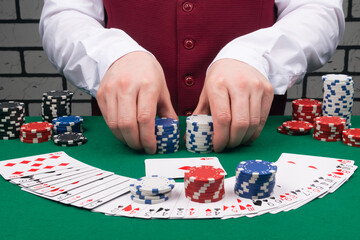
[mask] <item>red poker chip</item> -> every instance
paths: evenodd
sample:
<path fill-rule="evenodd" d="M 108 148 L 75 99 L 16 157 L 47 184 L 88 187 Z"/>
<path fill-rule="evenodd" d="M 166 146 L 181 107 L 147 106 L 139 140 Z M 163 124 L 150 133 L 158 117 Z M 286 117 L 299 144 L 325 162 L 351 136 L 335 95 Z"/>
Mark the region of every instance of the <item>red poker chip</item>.
<path fill-rule="evenodd" d="M 360 128 L 349 128 L 351 129 L 347 129 L 343 130 L 342 134 L 348 138 L 356 140 L 360 140 Z"/>
<path fill-rule="evenodd" d="M 355 140 L 344 137 L 342 139 L 343 143 L 344 142 L 356 144 L 360 144 L 360 140 Z"/>
<path fill-rule="evenodd" d="M 280 133 L 291 136 L 301 136 L 309 133 L 311 131 L 300 132 L 296 132 L 285 129 L 283 126 L 279 126 L 277 130 Z"/>
<path fill-rule="evenodd" d="M 225 194 L 222 195 L 221 194 L 218 198 L 204 199 L 197 199 L 193 198 L 190 196 L 186 196 L 188 199 L 194 202 L 203 203 L 207 203 L 216 202 L 222 200 L 224 198 Z"/>
<path fill-rule="evenodd" d="M 343 143 L 349 146 L 356 147 L 360 147 L 360 143 L 358 144 L 352 143 L 354 142 L 349 142 L 343 141 Z"/>
<path fill-rule="evenodd" d="M 329 142 L 334 142 L 341 141 L 341 138 L 334 138 L 336 139 L 328 138 L 324 138 L 318 137 L 313 135 L 313 138 L 320 141 Z"/>
<path fill-rule="evenodd" d="M 187 196 L 191 196 L 191 197 L 199 199 L 212 198 L 215 196 L 219 196 L 225 193 L 225 190 L 224 189 L 217 192 L 211 193 L 200 193 L 188 191 L 185 192 Z"/>
<path fill-rule="evenodd" d="M 319 101 L 314 99 L 310 99 L 305 98 L 301 99 L 297 99 L 292 101 L 292 104 L 296 106 L 310 107 L 314 106 L 321 107 L 322 103 Z"/>
<path fill-rule="evenodd" d="M 30 122 L 32 123 L 27 123 L 22 125 L 21 128 L 21 130 L 27 133 L 39 133 L 51 131 L 53 125 L 51 123 L 45 122 Z"/>
<path fill-rule="evenodd" d="M 27 133 L 23 131 L 20 131 L 20 135 L 24 137 L 25 138 L 38 138 L 47 137 L 51 135 L 52 133 L 51 131 L 47 132 L 39 133 Z"/>
<path fill-rule="evenodd" d="M 313 136 L 320 138 L 336 139 L 341 139 L 341 135 L 332 135 L 322 134 L 318 134 L 314 133 Z"/>
<path fill-rule="evenodd" d="M 191 168 L 188 172 L 185 172 L 185 177 L 191 182 L 211 183 L 218 181 L 216 180 L 224 179 L 224 171 L 220 168 L 214 168 L 213 166 L 203 165 L 203 166 Z"/>
<path fill-rule="evenodd" d="M 323 117 L 318 117 L 314 119 L 315 123 L 318 125 L 326 127 L 335 127 L 344 126 L 345 128 L 346 120 L 343 118 L 342 118 L 334 116 L 321 116 Z"/>
<path fill-rule="evenodd" d="M 215 188 L 209 189 L 204 189 L 196 188 L 189 186 L 185 186 L 186 191 L 192 192 L 207 193 L 211 193 L 221 191 L 219 190 L 224 189 L 224 185 L 222 185 L 220 186 Z"/>
<path fill-rule="evenodd" d="M 292 121 L 287 121 L 282 124 L 282 125 L 285 129 L 290 130 L 296 132 L 301 132 L 310 131 L 313 127 L 314 126 L 310 123 L 305 121 L 291 120 Z"/>
<path fill-rule="evenodd" d="M 210 191 L 218 189 L 224 186 L 223 182 L 219 184 L 215 184 L 207 187 L 207 186 L 202 185 L 202 186 L 199 185 L 195 185 L 191 183 L 186 183 L 188 182 L 184 183 L 185 187 L 190 188 L 196 190 L 205 190 Z"/>
<path fill-rule="evenodd" d="M 24 139 L 21 135 L 20 137 L 20 141 L 24 143 L 41 143 L 46 142 L 50 140 L 51 140 L 51 138 L 41 139 L 30 139 L 32 140 L 28 139 Z"/>

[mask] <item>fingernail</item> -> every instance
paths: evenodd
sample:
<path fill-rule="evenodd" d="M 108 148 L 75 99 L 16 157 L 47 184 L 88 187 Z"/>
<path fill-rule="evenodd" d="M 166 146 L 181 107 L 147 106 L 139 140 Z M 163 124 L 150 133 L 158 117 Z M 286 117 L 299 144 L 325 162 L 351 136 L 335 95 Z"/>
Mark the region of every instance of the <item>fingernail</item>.
<path fill-rule="evenodd" d="M 149 147 L 145 147 L 144 149 L 146 153 L 150 154 L 154 154 L 155 153 L 153 149 Z"/>

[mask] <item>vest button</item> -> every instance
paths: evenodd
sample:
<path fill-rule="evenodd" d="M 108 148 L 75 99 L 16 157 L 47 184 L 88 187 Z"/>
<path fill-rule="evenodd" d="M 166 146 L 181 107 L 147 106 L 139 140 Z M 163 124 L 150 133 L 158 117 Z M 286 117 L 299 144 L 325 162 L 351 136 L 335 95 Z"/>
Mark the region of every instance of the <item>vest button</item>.
<path fill-rule="evenodd" d="M 193 86 L 195 82 L 194 77 L 190 75 L 189 75 L 185 77 L 184 80 L 185 85 L 189 87 Z"/>
<path fill-rule="evenodd" d="M 195 43 L 193 39 L 185 39 L 184 42 L 184 47 L 189 50 L 193 49 L 195 45 Z"/>
<path fill-rule="evenodd" d="M 183 9 L 183 11 L 187 12 L 191 12 L 192 11 L 194 6 L 193 7 L 193 3 L 189 2 L 184 2 L 182 7 Z"/>
<path fill-rule="evenodd" d="M 191 116 L 193 112 L 194 111 L 185 111 L 184 114 L 186 116 Z"/>

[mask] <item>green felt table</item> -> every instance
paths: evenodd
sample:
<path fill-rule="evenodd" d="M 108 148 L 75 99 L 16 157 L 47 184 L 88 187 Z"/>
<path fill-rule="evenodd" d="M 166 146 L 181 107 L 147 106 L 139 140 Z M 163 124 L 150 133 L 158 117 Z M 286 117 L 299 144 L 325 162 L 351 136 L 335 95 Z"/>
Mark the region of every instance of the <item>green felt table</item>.
<path fill-rule="evenodd" d="M 54 202 L 22 191 L 19 187 L 0 178 L 0 239 L 156 239 L 289 239 L 360 239 L 360 174 L 358 170 L 347 183 L 335 192 L 321 199 L 317 199 L 296 210 L 280 213 L 275 215 L 267 214 L 252 218 L 245 217 L 225 220 L 216 219 L 202 220 L 167 220 L 153 219 L 149 220 L 121 217 L 108 216 Z M 164 155 L 148 155 L 131 150 L 116 140 L 106 125 L 102 117 L 85 117 L 84 123 L 85 135 L 88 139 L 88 143 L 82 146 L 68 148 L 60 147 L 51 142 L 36 144 L 25 144 L 18 140 L 0 141 L 0 160 L 4 160 L 60 151 L 64 151 L 72 157 L 93 166 L 122 175 L 135 178 L 145 175 L 144 160 L 148 158 L 173 158 L 201 156 L 186 151 L 183 144 L 179 153 Z M 235 168 L 240 161 L 251 159 L 261 159 L 275 162 L 283 152 L 291 153 L 320 156 L 355 160 L 356 165 L 360 163 L 360 148 L 350 147 L 340 142 L 328 143 L 315 140 L 310 135 L 300 136 L 288 136 L 277 133 L 276 129 L 283 121 L 291 119 L 285 116 L 271 116 L 268 121 L 261 135 L 251 146 L 243 147 L 221 153 L 211 153 L 203 156 L 217 156 L 230 176 L 234 176 Z M 360 117 L 353 117 L 353 127 L 360 127 Z M 183 134 L 185 129 L 185 119 L 181 117 L 180 128 Z M 37 117 L 28 117 L 27 122 L 41 120 Z"/>

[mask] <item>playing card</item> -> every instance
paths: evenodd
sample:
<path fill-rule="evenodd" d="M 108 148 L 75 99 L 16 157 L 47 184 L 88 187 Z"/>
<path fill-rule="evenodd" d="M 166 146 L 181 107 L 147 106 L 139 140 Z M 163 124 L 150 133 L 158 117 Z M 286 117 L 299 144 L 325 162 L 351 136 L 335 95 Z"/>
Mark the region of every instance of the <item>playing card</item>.
<path fill-rule="evenodd" d="M 68 156 L 65 152 L 57 152 L 53 153 L 39 155 L 21 158 L 8 160 L 0 162 L 0 173 L 3 178 L 7 180 L 38 174 L 71 167 L 71 166 L 75 166 L 84 165 L 81 162 Z"/>
<path fill-rule="evenodd" d="M 184 190 L 183 187 L 183 183 L 175 183 L 175 186 L 171 192 L 169 199 L 170 200 L 165 201 L 160 208 L 156 211 L 152 217 L 153 218 L 169 218 L 173 210 L 174 210 L 179 197 L 180 197 L 180 194 L 182 194 Z"/>
<path fill-rule="evenodd" d="M 179 188 L 181 189 L 181 193 L 180 193 L 173 210 L 170 216 L 170 218 L 176 219 L 180 219 L 184 217 L 186 212 L 189 201 L 185 196 L 184 185 L 183 183 L 179 183 Z"/>
<path fill-rule="evenodd" d="M 145 162 L 146 176 L 159 175 L 174 178 L 183 178 L 185 171 L 188 171 L 192 167 L 197 166 L 208 165 L 223 169 L 226 175 L 226 173 L 222 166 L 217 157 L 200 157 L 198 158 L 182 158 L 160 159 L 146 159 Z"/>
<path fill-rule="evenodd" d="M 126 207 L 127 207 L 127 211 L 131 211 L 136 212 L 139 210 L 137 209 L 133 209 L 131 203 L 132 205 L 132 202 L 130 198 L 130 194 L 129 193 L 120 196 L 96 208 L 92 209 L 93 212 L 99 212 L 103 213 L 107 215 L 114 215 Z"/>

